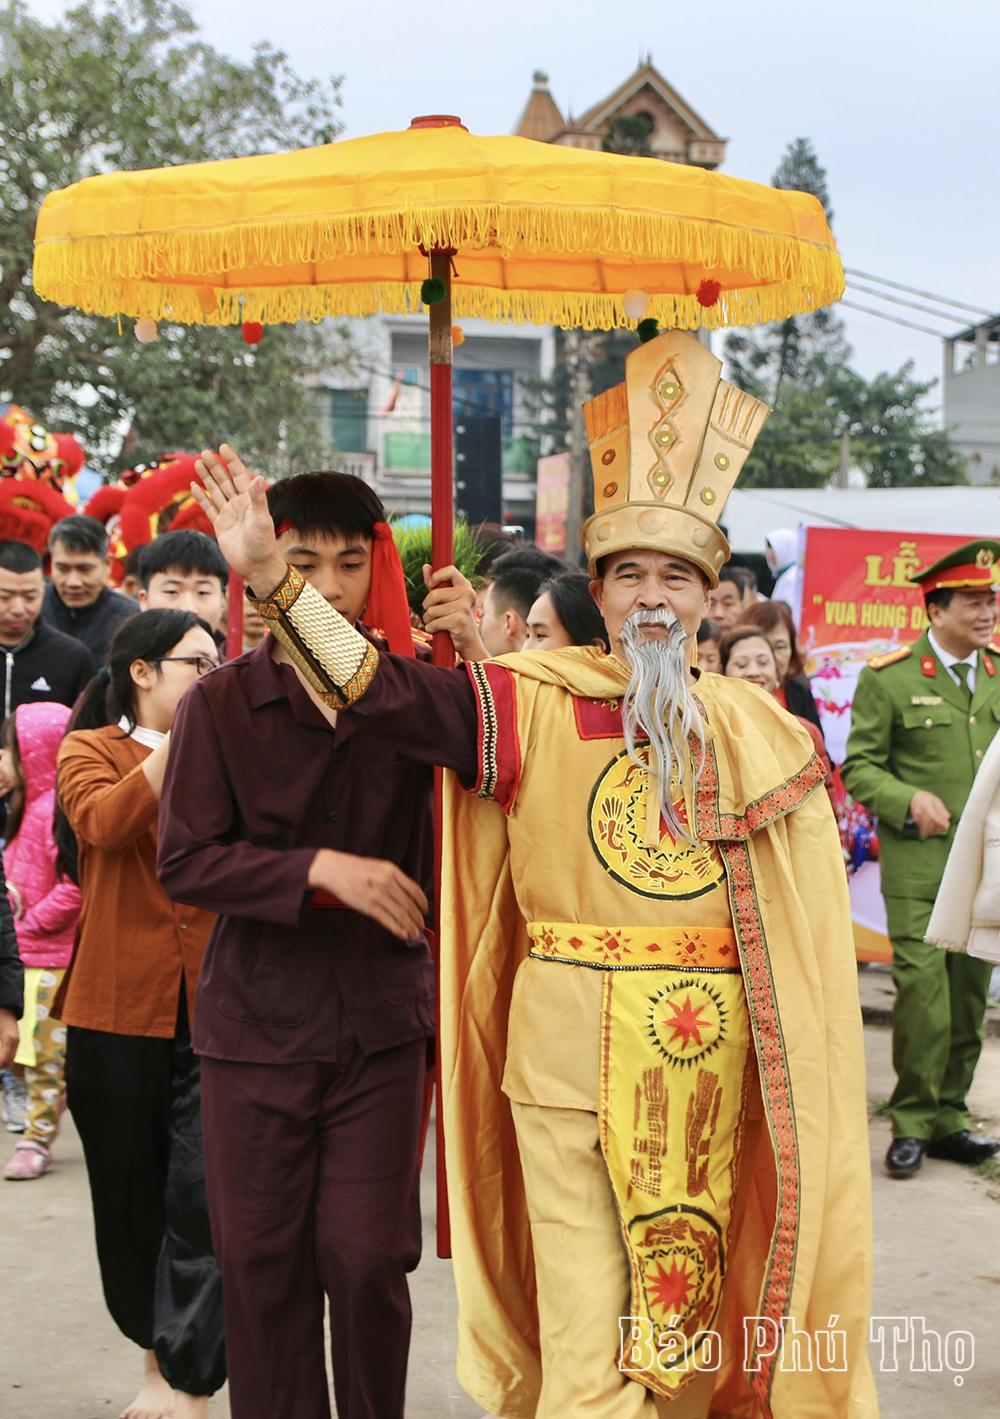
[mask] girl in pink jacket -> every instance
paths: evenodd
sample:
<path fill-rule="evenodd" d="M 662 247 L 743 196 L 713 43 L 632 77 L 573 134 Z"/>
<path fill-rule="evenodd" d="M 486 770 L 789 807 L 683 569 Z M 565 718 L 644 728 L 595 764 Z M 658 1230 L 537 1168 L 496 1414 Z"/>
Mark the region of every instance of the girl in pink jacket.
<path fill-rule="evenodd" d="M 4 724 L 0 762 L 14 788 L 11 792 L 4 857 L 8 890 L 16 921 L 17 939 L 25 971 L 25 1007 L 16 1062 L 24 1065 L 30 1112 L 25 1132 L 3 1174 L 9 1180 L 30 1180 L 41 1176 L 51 1166 L 51 1145 L 57 1135 L 63 1102 L 66 1028 L 51 1015 L 52 1002 L 70 961 L 81 902 L 79 887 L 58 875 L 53 830 L 57 752 L 72 710 L 60 704 L 32 703 L 19 706 Z"/>

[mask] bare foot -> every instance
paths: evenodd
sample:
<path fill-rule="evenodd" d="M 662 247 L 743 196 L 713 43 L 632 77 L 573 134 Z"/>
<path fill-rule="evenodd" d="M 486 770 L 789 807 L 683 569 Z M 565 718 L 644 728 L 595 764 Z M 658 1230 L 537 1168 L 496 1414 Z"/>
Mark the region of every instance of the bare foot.
<path fill-rule="evenodd" d="M 148 1350 L 145 1354 L 145 1371 L 143 1384 L 135 1398 L 121 1413 L 120 1419 L 169 1419 L 174 1414 L 175 1406 L 174 1392 L 160 1373 L 154 1352 Z"/>
<path fill-rule="evenodd" d="M 208 1397 L 192 1395 L 182 1391 L 174 1391 L 174 1400 L 173 1419 L 208 1419 Z"/>

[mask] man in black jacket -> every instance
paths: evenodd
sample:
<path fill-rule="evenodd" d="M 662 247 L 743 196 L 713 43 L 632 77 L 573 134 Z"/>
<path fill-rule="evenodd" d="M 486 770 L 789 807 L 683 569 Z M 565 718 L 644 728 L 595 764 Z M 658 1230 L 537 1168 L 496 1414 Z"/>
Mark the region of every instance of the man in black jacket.
<path fill-rule="evenodd" d="M 21 703 L 41 701 L 61 703 L 71 706 L 97 669 L 93 655 L 81 642 L 46 625 L 40 618 L 44 593 L 41 558 L 27 543 L 3 540 L 0 544 L 0 686 L 4 719 Z"/>
<path fill-rule="evenodd" d="M 42 618 L 47 625 L 83 643 L 91 652 L 98 665 L 105 662 L 112 637 L 121 621 L 140 611 L 139 602 L 107 586 L 110 564 L 107 533 L 97 519 L 84 515 L 71 515 L 57 522 L 50 533 L 48 544 L 51 580 L 45 591 Z"/>

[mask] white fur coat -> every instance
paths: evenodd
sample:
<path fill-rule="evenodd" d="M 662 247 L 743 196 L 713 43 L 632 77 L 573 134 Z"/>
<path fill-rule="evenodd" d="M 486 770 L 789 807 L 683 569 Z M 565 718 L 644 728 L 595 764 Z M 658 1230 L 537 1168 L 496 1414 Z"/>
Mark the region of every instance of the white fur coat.
<path fill-rule="evenodd" d="M 957 828 L 925 938 L 929 942 L 947 950 L 963 952 L 1000 965 L 1000 737 L 999 733 L 994 739 L 981 764 Z"/>

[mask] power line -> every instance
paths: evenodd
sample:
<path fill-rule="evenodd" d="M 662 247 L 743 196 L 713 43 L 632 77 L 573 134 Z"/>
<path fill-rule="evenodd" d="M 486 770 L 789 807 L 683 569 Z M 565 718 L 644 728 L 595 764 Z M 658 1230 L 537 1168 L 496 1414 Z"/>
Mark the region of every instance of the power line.
<path fill-rule="evenodd" d="M 841 299 L 839 304 L 850 309 L 866 313 L 886 321 L 931 335 L 938 339 L 948 338 L 947 333 L 894 316 L 882 311 L 861 305 L 846 299 Z"/>
<path fill-rule="evenodd" d="M 937 295 L 919 288 L 914 288 L 910 286 L 855 269 L 844 267 L 845 274 L 876 282 L 894 289 L 933 300 L 939 303 L 953 306 L 979 315 L 990 316 L 996 312 Z"/>
<path fill-rule="evenodd" d="M 964 326 L 968 323 L 965 317 L 937 310 L 930 306 L 905 299 L 848 281 L 847 285 L 850 289 L 894 304 L 903 306 L 930 315 L 935 318 L 948 320 Z"/>

